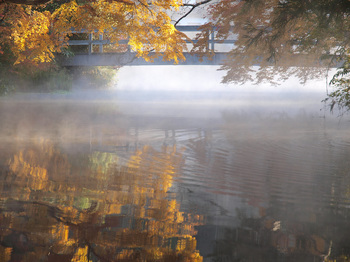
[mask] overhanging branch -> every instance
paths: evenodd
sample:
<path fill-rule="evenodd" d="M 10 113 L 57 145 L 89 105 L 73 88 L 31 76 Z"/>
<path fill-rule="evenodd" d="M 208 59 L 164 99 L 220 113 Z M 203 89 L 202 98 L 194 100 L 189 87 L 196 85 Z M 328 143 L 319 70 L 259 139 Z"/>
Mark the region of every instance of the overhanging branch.
<path fill-rule="evenodd" d="M 184 3 L 183 6 L 190 6 L 191 8 L 188 12 L 177 20 L 174 25 L 175 26 L 182 20 L 190 14 L 193 10 L 199 6 L 206 4 L 212 1 L 213 0 L 204 0 L 204 1 L 196 3 L 197 4 L 192 4 Z"/>
<path fill-rule="evenodd" d="M 52 0 L 0 0 L 0 4 L 3 3 L 22 4 L 25 5 L 38 5 L 45 4 L 51 1 Z"/>
<path fill-rule="evenodd" d="M 0 4 L 7 3 L 17 4 L 28 5 L 40 5 L 49 3 L 49 2 L 53 0 L 0 0 Z M 134 2 L 130 0 L 106 0 L 109 2 L 118 2 L 123 3 L 129 5 L 134 5 Z"/>
<path fill-rule="evenodd" d="M 201 2 L 199 2 L 195 4 L 184 3 L 183 6 L 190 6 L 195 7 L 208 3 L 212 1 L 213 0 L 205 0 Z"/>

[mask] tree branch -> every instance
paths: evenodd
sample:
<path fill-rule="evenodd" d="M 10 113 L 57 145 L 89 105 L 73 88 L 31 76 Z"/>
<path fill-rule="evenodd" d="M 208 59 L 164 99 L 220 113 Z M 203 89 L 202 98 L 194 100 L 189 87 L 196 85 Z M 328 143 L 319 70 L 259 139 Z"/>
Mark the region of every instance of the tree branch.
<path fill-rule="evenodd" d="M 174 25 L 176 27 L 178 23 L 190 14 L 193 10 L 199 6 L 206 4 L 212 1 L 213 0 L 204 0 L 204 1 L 194 4 L 192 4 L 184 3 L 183 6 L 191 6 L 192 8 L 184 15 L 177 20 Z"/>
<path fill-rule="evenodd" d="M 204 1 L 194 4 L 192 4 L 184 3 L 183 6 L 190 6 L 195 7 L 208 3 L 212 1 L 213 0 L 204 0 Z"/>
<path fill-rule="evenodd" d="M 130 0 L 106 0 L 109 2 L 116 2 L 123 3 L 127 5 L 135 5 L 135 2 L 134 2 Z"/>
<path fill-rule="evenodd" d="M 0 24 L 4 21 L 5 21 L 6 16 L 9 9 L 8 5 L 6 5 L 4 11 L 3 12 L 3 16 L 0 20 Z"/>
<path fill-rule="evenodd" d="M 0 0 L 0 4 L 3 3 L 22 4 L 25 5 L 38 5 L 45 4 L 51 1 L 52 0 Z"/>
<path fill-rule="evenodd" d="M 0 0 L 0 4 L 7 3 L 17 4 L 30 5 L 40 5 L 49 3 L 49 2 L 53 0 Z M 118 2 L 123 3 L 129 5 L 134 5 L 134 2 L 133 2 L 129 0 L 108 0 L 108 2 Z"/>
<path fill-rule="evenodd" d="M 140 0 L 137 1 L 143 6 L 153 15 L 153 11 L 149 8 L 148 4 L 146 4 Z"/>
<path fill-rule="evenodd" d="M 174 25 L 176 27 L 178 23 L 190 14 L 196 7 L 193 6 L 188 12 L 177 20 Z"/>

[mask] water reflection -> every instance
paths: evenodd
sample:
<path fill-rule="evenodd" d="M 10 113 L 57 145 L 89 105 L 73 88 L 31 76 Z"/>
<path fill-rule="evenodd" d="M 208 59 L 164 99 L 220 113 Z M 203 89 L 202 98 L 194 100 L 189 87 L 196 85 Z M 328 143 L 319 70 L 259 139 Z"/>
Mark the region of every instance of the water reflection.
<path fill-rule="evenodd" d="M 348 231 L 350 179 L 348 124 L 331 117 L 324 118 L 302 111 L 296 114 L 263 112 L 255 113 L 227 110 L 216 118 L 170 115 L 164 114 L 160 105 L 154 104 L 153 110 L 158 106 L 159 114 L 132 114 L 113 102 L 42 101 L 1 103 L 1 123 L 0 130 L 2 146 L 0 153 L 0 194 L 1 202 L 0 261 L 242 261 L 331 261 L 350 254 Z"/>
<path fill-rule="evenodd" d="M 318 118 L 303 112 L 293 117 L 286 114 L 247 114 L 224 113 L 222 127 L 214 132 L 207 133 L 201 138 L 190 140 L 188 144 L 188 154 L 192 156 L 193 161 L 185 172 L 186 186 L 190 193 L 193 206 L 204 211 L 207 217 L 207 224 L 199 229 L 199 245 L 207 245 L 200 239 L 204 237 L 216 239 L 210 243 L 215 246 L 210 252 L 200 254 L 218 261 L 328 261 L 331 256 L 340 258 L 342 254 L 349 252 L 348 246 L 349 240 L 347 235 L 349 212 L 349 170 L 348 159 L 349 153 L 347 135 L 348 123 L 341 124 L 334 119 Z M 204 188 L 208 195 L 202 198 Z"/>
<path fill-rule="evenodd" d="M 45 140 L 22 147 L 5 161 L 6 169 L 2 169 L 1 184 L 1 218 L 2 222 L 1 247 L 2 261 L 150 261 L 202 261 L 201 257 L 196 249 L 195 231 L 194 226 L 202 224 L 202 216 L 181 212 L 179 203 L 167 193 L 172 184 L 172 178 L 177 175 L 182 163 L 182 155 L 176 151 L 176 147 L 165 147 L 158 151 L 149 146 L 135 151 L 125 163 L 114 153 L 95 151 L 91 153 L 69 155 L 61 151 L 49 141 Z"/>

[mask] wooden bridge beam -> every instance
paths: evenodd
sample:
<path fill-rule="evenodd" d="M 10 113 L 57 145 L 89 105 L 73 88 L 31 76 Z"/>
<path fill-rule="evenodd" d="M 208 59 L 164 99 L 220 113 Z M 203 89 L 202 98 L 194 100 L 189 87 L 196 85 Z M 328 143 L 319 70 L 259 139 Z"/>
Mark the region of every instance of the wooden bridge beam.
<path fill-rule="evenodd" d="M 92 53 L 91 55 L 87 54 L 78 54 L 72 57 L 61 57 L 60 61 L 59 61 L 62 66 L 131 66 L 154 65 L 174 65 L 174 61 L 164 61 L 161 57 L 157 58 L 152 62 L 148 62 L 141 58 L 136 57 L 136 53 L 128 52 L 124 53 Z M 225 58 L 227 53 L 216 53 L 211 60 L 205 56 L 201 62 L 198 55 L 188 53 L 184 53 L 186 60 L 184 61 L 179 61 L 178 65 L 218 65 L 222 64 Z"/>

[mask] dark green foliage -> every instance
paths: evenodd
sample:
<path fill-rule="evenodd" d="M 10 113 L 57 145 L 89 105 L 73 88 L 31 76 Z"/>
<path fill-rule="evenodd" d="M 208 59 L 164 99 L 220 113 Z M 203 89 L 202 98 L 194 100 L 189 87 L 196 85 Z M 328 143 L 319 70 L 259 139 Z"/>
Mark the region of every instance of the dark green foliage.
<path fill-rule="evenodd" d="M 338 69 L 336 74 L 335 74 L 330 82 L 330 85 L 335 89 L 328 96 L 324 101 L 329 103 L 330 109 L 332 111 L 333 111 L 335 106 L 342 111 L 349 111 L 350 109 L 350 74 L 350 57 L 348 56 L 347 56 L 342 66 Z"/>
<path fill-rule="evenodd" d="M 327 69 L 337 67 L 337 72 L 330 83 L 335 89 L 325 101 L 330 102 L 331 111 L 337 105 L 344 110 L 350 110 L 349 94 L 350 84 L 349 76 L 350 16 L 350 0 L 245 0 L 239 1 L 221 0 L 212 4 L 210 11 L 211 18 L 210 25 L 218 28 L 217 37 L 222 40 L 228 38 L 233 32 L 236 36 L 237 40 L 233 49 L 229 52 L 228 57 L 221 69 L 228 72 L 222 82 L 232 82 L 241 84 L 247 82 L 260 83 L 264 81 L 275 83 L 275 81 L 285 80 L 294 75 L 303 83 L 308 80 L 326 76 Z M 259 65 L 259 69 L 252 71 L 252 66 Z"/>
<path fill-rule="evenodd" d="M 64 67 L 59 69 L 55 69 L 43 70 L 38 71 L 33 74 L 28 76 L 28 84 L 31 88 L 29 89 L 36 91 L 44 92 L 63 91 L 67 91 L 71 89 L 72 85 L 72 76 Z"/>
<path fill-rule="evenodd" d="M 9 94 L 13 92 L 15 88 L 14 87 L 14 86 L 9 83 L 4 81 L 0 81 L 0 96 L 8 95 Z"/>
<path fill-rule="evenodd" d="M 94 67 L 84 67 L 74 68 L 73 71 L 75 78 L 74 80 L 77 80 L 77 85 L 81 86 L 84 88 L 91 88 L 95 89 L 108 88 L 112 83 L 118 69 L 117 67 L 112 67 L 96 66 Z"/>

